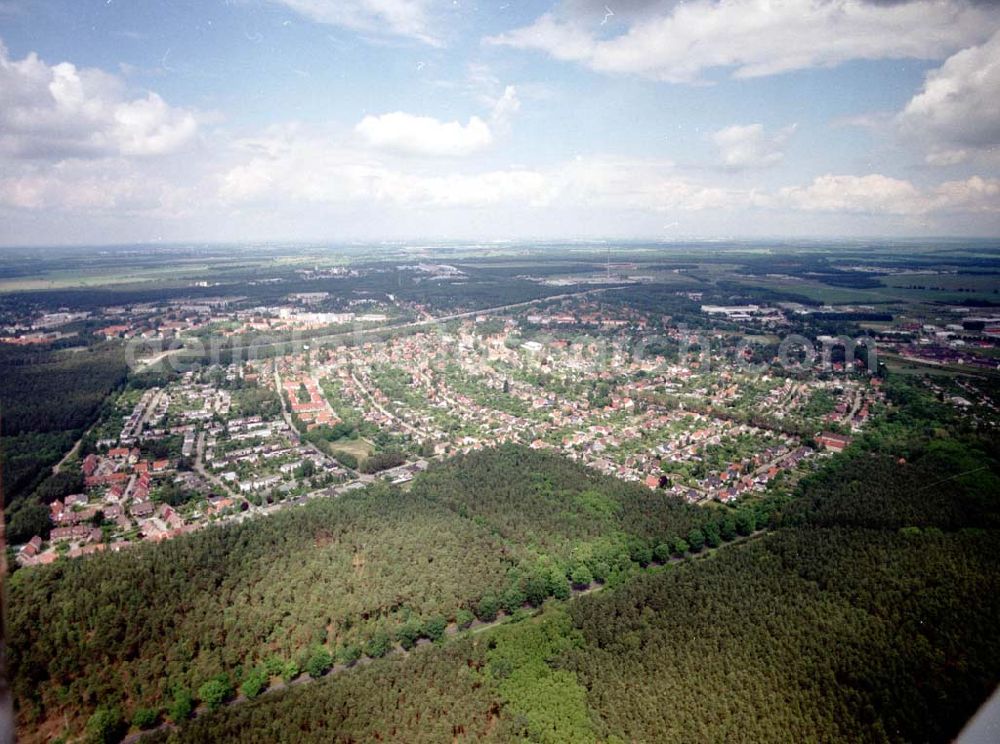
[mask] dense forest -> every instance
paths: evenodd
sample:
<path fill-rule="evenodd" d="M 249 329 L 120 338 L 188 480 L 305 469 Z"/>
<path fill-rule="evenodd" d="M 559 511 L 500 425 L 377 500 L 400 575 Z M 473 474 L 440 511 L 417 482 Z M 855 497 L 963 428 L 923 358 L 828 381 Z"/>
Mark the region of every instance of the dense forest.
<path fill-rule="evenodd" d="M 59 733 L 60 722 L 110 741 L 126 730 L 171 721 L 153 740 L 241 741 L 249 729 L 272 741 L 464 740 L 469 741 L 718 741 L 722 740 L 947 741 L 1000 680 L 1000 601 L 997 444 L 915 386 L 889 381 L 890 411 L 841 455 L 830 459 L 792 491 L 740 510 L 694 508 L 644 488 L 603 477 L 559 457 L 510 446 L 463 456 L 433 467 L 405 491 L 381 485 L 342 499 L 317 501 L 264 518 L 136 550 L 17 572 L 10 582 L 11 661 L 22 732 Z M 315 683 L 283 687 L 301 674 Z M 226 705 L 236 695 L 255 700 Z M 505 614 L 506 623 L 482 626 Z"/>
<path fill-rule="evenodd" d="M 909 534 L 852 528 L 788 529 L 699 565 L 638 579 L 610 595 L 573 602 L 570 612 L 588 644 L 561 661 L 583 684 L 601 731 L 629 740 L 712 741 L 733 740 L 942 741 L 948 740 L 995 687 L 1000 669 L 1000 644 L 992 621 L 1000 611 L 996 565 L 1000 551 L 995 535 L 982 531 Z"/>
<path fill-rule="evenodd" d="M 117 554 L 61 562 L 16 573 L 10 582 L 11 666 L 25 726 L 56 715 L 82 715 L 111 700 L 129 709 L 164 706 L 176 686 L 192 691 L 221 673 L 236 679 L 242 671 L 277 661 L 304 667 L 303 655 L 320 646 L 333 655 L 355 646 L 376 657 L 382 637 L 401 642 L 435 635 L 430 625 L 475 616 L 487 620 L 593 584 L 620 581 L 649 563 L 751 532 L 758 517 L 754 512 L 717 514 L 684 504 L 668 495 L 606 477 L 556 456 L 508 445 L 434 466 L 405 492 L 380 483 L 338 499 L 316 500 L 271 516 Z"/>
<path fill-rule="evenodd" d="M 239 297 L 254 303 L 279 302 L 295 292 L 329 292 L 342 296 L 355 294 L 376 295 L 389 293 L 401 300 L 429 305 L 440 311 L 482 308 L 511 304 L 565 293 L 565 288 L 541 284 L 504 273 L 466 267 L 468 275 L 460 282 L 429 282 L 415 272 L 390 263 L 373 262 L 356 264 L 362 275 L 315 279 L 304 279 L 292 269 L 273 269 L 267 273 L 267 281 L 258 281 L 262 276 L 252 269 L 237 265 L 221 270 L 219 283 L 206 286 L 193 286 L 188 282 L 137 283 L 83 288 L 38 289 L 0 295 L 0 315 L 16 316 L 44 307 L 64 307 L 69 309 L 91 311 L 112 305 L 133 305 L 183 299 L 196 301 L 200 298 Z"/>
<path fill-rule="evenodd" d="M 45 484 L 51 468 L 70 449 L 86 428 L 96 420 L 111 391 L 124 383 L 127 371 L 124 351 L 119 347 L 104 344 L 67 349 L 35 349 L 0 345 L 0 450 L 9 540 L 13 543 L 25 541 L 48 525 L 47 510 L 43 505 L 45 494 L 60 486 L 59 482 Z M 48 501 L 66 494 L 57 492 Z M 50 491 L 36 491 L 46 485 Z"/>
<path fill-rule="evenodd" d="M 124 382 L 126 371 L 125 351 L 116 345 L 101 345 L 63 350 L 33 349 L 0 344 L 0 366 L 4 383 L 0 391 L 0 403 L 3 407 L 3 435 L 10 436 L 26 433 L 75 430 L 83 428 L 90 423 L 111 389 Z"/>
<path fill-rule="evenodd" d="M 1000 612 L 1000 542 L 997 538 L 998 463 L 993 443 L 963 428 L 961 421 L 907 384 L 893 384 L 891 413 L 844 455 L 831 460 L 771 516 L 776 529 L 705 558 L 653 568 L 601 592 L 546 606 L 540 615 L 476 635 L 266 697 L 263 701 L 226 707 L 186 723 L 179 731 L 157 733 L 160 740 L 237 741 L 244 731 L 261 729 L 274 741 L 415 740 L 432 731 L 455 740 L 606 741 L 948 741 L 1000 680 L 1000 638 L 994 623 Z M 376 701 L 373 710 L 358 704 L 359 699 Z"/>
<path fill-rule="evenodd" d="M 836 528 L 783 530 L 745 545 L 722 550 L 709 559 L 655 570 L 615 589 L 546 608 L 541 615 L 479 635 L 375 663 L 363 669 L 266 696 L 260 701 L 226 707 L 188 722 L 176 735 L 160 734 L 162 741 L 238 741 L 250 729 L 275 742 L 323 741 L 424 740 L 576 742 L 673 741 L 948 741 L 993 688 L 1000 668 L 1000 647 L 994 625 L 1000 604 L 995 566 L 1000 554 L 995 537 L 979 530 L 914 535 Z"/>

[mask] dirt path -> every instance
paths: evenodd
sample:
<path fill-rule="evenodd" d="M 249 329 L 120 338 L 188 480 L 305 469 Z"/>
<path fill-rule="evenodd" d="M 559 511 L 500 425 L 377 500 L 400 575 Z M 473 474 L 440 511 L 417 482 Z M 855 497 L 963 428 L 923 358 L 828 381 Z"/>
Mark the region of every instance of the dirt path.
<path fill-rule="evenodd" d="M 58 474 L 63 466 L 78 453 L 82 445 L 83 440 L 94 428 L 99 423 L 100 418 L 84 430 L 84 431 L 74 444 L 70 451 L 65 454 L 57 464 L 52 467 L 52 475 Z"/>
<path fill-rule="evenodd" d="M 74 444 L 70 451 L 65 454 L 58 463 L 52 467 L 52 474 L 54 475 L 58 474 L 63 466 L 73 457 L 79 452 L 84 437 L 89 433 L 89 428 Z"/>

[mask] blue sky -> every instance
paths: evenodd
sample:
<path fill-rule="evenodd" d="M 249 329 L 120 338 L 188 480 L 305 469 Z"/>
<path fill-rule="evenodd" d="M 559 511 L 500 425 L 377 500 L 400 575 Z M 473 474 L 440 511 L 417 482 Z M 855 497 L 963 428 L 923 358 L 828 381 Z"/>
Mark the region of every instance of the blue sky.
<path fill-rule="evenodd" d="M 578 0 L 474 3 L 450 0 L 0 0 L 0 244 L 99 243 L 154 241 L 607 238 L 672 238 L 742 236 L 998 235 L 1000 214 L 1000 7 L 969 0 Z"/>

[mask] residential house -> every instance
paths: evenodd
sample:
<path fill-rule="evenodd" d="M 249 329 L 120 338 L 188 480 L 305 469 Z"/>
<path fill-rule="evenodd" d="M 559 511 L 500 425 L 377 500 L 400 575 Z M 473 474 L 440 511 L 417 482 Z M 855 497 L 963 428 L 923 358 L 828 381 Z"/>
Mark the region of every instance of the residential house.
<path fill-rule="evenodd" d="M 842 452 L 852 441 L 851 437 L 830 432 L 824 432 L 815 438 L 818 443 L 829 450 L 835 452 Z"/>

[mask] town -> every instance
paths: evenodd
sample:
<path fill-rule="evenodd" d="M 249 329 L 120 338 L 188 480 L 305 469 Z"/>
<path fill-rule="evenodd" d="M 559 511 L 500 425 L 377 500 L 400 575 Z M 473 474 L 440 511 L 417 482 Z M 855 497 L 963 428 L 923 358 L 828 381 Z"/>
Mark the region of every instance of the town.
<path fill-rule="evenodd" d="M 176 742 L 584 744 L 663 742 L 997 742 L 1000 686 L 1000 0 L 553 0 L 483 3 L 436 0 L 229 0 L 210 2 L 0 1 L 0 743 L 172 744 Z"/>
<path fill-rule="evenodd" d="M 732 336 L 713 327 L 717 314 L 773 327 L 784 322 L 784 309 L 702 307 L 706 325 L 694 331 L 663 318 L 581 296 L 511 312 L 477 314 L 384 337 L 354 334 L 353 343 L 303 343 L 299 352 L 186 370 L 162 386 L 125 389 L 86 435 L 86 455 L 57 467 L 80 467 L 83 489 L 49 503 L 51 530 L 46 541 L 38 534 L 16 550 L 22 567 L 168 539 L 211 525 L 261 516 L 315 498 L 334 498 L 380 479 L 402 488 L 433 461 L 506 442 L 559 452 L 603 473 L 666 491 L 692 503 L 732 503 L 790 485 L 822 455 L 842 451 L 882 404 L 879 376 L 857 359 L 789 371 L 749 369 Z M 274 331 L 274 323 L 317 323 L 316 313 L 292 313 L 296 303 L 322 301 L 325 297 L 296 295 L 286 307 L 240 311 L 226 302 L 168 306 L 158 318 L 154 307 L 138 308 L 145 324 L 178 339 L 230 317 L 230 327 Z M 364 317 L 378 329 L 391 314 L 420 312 L 415 307 L 399 308 L 386 299 L 383 314 Z M 141 325 L 132 320 L 95 331 L 128 335 Z M 345 319 L 321 313 L 323 328 Z M 674 348 L 636 342 L 654 336 Z M 678 353 L 692 339 L 702 344 L 694 352 Z M 114 308 L 111 313 L 129 320 L 131 311 Z M 206 315 L 221 307 L 225 316 Z"/>

